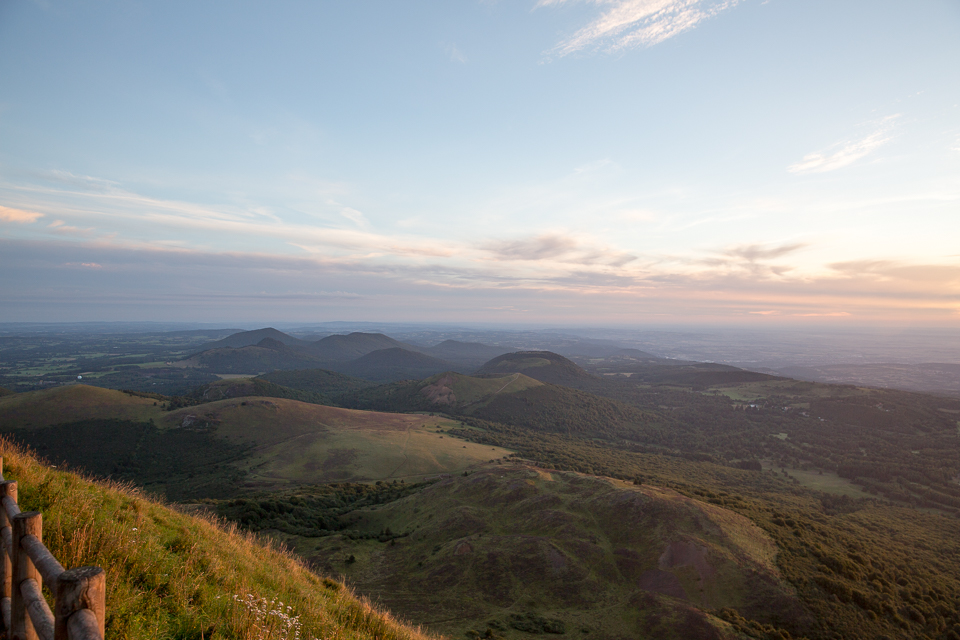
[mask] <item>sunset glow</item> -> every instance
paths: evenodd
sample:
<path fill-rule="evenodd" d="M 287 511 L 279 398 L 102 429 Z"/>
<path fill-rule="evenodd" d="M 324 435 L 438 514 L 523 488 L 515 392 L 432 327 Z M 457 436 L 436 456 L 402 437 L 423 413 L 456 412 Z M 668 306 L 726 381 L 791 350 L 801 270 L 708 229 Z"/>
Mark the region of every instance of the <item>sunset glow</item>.
<path fill-rule="evenodd" d="M 623 324 L 703 321 L 763 325 L 826 323 L 958 325 L 960 313 L 960 10 L 955 2 L 902 3 L 672 0 L 531 0 L 524 2 L 236 5 L 230 4 L 5 3 L 0 14 L 0 252 L 2 320 L 271 320 L 411 320 Z"/>

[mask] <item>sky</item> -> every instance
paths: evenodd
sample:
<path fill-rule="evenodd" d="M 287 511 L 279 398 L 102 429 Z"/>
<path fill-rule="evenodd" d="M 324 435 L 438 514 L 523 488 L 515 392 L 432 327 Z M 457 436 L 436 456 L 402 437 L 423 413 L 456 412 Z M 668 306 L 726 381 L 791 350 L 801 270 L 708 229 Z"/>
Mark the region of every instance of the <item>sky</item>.
<path fill-rule="evenodd" d="M 960 3 L 955 0 L 888 1 L 752 0 L 472 0 L 433 2 L 147 2 L 104 0 L 6 0 L 0 8 L 0 321 L 408 321 L 636 325 L 704 322 L 759 326 L 960 326 Z"/>

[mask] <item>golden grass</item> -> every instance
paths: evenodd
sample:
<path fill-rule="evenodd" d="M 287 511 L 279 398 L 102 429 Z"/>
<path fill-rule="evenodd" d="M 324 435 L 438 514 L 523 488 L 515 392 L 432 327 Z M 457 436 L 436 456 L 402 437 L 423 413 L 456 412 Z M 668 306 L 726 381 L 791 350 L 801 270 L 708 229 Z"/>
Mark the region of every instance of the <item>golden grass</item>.
<path fill-rule="evenodd" d="M 108 418 L 138 420 L 146 420 L 163 416 L 162 410 L 154 399 L 134 396 L 115 390 L 79 384 L 74 384 L 48 389 L 21 393 L 0 397 L 0 420 L 6 429 L 30 427 L 43 427 L 70 421 Z"/>
<path fill-rule="evenodd" d="M 186 515 L 173 510 L 124 485 L 82 478 L 78 475 L 49 468 L 24 449 L 0 439 L 0 455 L 4 456 L 6 480 L 18 480 L 21 509 L 42 511 L 44 522 L 44 542 L 66 568 L 96 564 L 107 571 L 107 635 L 115 639 L 238 639 L 283 638 L 285 620 L 279 615 L 254 615 L 248 602 L 274 603 L 271 609 L 296 620 L 299 634 L 287 637 L 336 639 L 427 640 L 428 634 L 401 624 L 336 581 L 314 574 L 289 552 L 264 539 L 240 531 L 213 518 Z"/>

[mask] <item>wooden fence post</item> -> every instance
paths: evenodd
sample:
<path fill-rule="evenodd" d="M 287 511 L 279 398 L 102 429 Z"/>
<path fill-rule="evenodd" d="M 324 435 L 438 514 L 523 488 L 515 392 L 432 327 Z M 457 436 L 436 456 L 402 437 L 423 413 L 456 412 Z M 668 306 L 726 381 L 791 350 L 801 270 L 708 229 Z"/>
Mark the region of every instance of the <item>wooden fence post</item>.
<path fill-rule="evenodd" d="M 9 498 L 16 504 L 18 497 L 17 483 L 13 481 L 0 482 L 0 552 L 0 603 L 0 608 L 6 638 L 10 639 L 11 625 L 12 567 L 12 563 L 10 553 L 12 553 L 12 544 L 8 553 L 5 541 L 12 540 L 12 525 L 3 502 L 4 497 Z"/>
<path fill-rule="evenodd" d="M 28 535 L 33 535 L 42 542 L 42 515 L 38 512 L 25 512 L 17 515 L 12 519 L 13 529 L 13 559 L 13 575 L 11 611 L 13 640 L 40 640 L 27 612 L 24 599 L 21 592 L 20 586 L 23 581 L 29 579 L 36 580 L 38 587 L 42 587 L 42 578 L 26 551 L 21 544 L 22 538 Z"/>
<path fill-rule="evenodd" d="M 55 604 L 55 623 L 54 640 L 68 640 L 67 628 L 71 616 L 83 610 L 88 610 L 93 614 L 101 639 L 105 635 L 105 573 L 103 568 L 88 566 L 64 571 L 59 577 L 56 585 Z"/>

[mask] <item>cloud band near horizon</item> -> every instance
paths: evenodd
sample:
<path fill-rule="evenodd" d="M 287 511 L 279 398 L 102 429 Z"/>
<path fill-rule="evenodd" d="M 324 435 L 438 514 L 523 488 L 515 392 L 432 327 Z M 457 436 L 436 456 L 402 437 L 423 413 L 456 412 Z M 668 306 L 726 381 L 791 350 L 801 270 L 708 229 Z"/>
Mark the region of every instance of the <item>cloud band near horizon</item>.
<path fill-rule="evenodd" d="M 836 263 L 823 277 L 788 279 L 754 269 L 706 269 L 694 274 L 664 273 L 600 274 L 578 271 L 549 275 L 514 274 L 434 263 L 397 265 L 331 261 L 309 257 L 149 248 L 127 248 L 95 243 L 0 240 L 0 267 L 7 276 L 0 285 L 1 321 L 146 320 L 266 320 L 280 316 L 300 320 L 374 320 L 513 321 L 608 324 L 673 320 L 724 322 L 787 322 L 804 318 L 871 324 L 903 322 L 950 326 L 960 320 L 960 265 L 905 264 L 887 261 Z M 794 251 L 792 247 L 768 249 L 741 247 L 716 259 L 757 263 L 760 254 Z"/>

